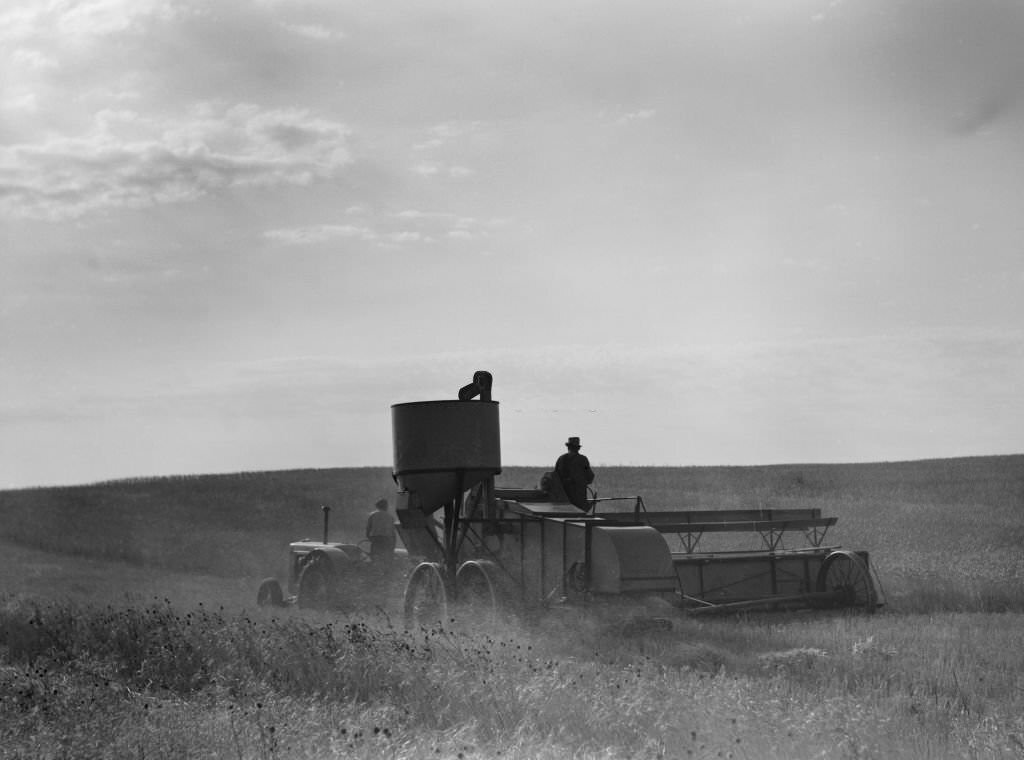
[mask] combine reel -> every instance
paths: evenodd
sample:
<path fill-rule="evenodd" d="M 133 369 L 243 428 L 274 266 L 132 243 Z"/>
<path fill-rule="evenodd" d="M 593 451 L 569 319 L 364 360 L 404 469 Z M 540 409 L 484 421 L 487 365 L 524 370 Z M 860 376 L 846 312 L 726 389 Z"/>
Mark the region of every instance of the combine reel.
<path fill-rule="evenodd" d="M 879 606 L 878 597 L 867 563 L 854 551 L 838 549 L 828 554 L 822 563 L 817 576 L 817 592 L 832 594 L 831 606 L 839 608 L 858 608 L 871 613 Z"/>

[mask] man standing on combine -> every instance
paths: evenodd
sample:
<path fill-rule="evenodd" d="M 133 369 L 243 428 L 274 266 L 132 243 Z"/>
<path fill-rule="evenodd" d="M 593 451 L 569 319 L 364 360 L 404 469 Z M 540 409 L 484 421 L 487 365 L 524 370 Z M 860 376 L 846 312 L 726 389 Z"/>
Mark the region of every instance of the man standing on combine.
<path fill-rule="evenodd" d="M 594 481 L 594 474 L 590 466 L 588 458 L 580 453 L 581 446 L 579 437 L 570 437 L 566 444 L 568 451 L 556 460 L 555 471 L 570 502 L 577 507 L 587 512 L 590 506 L 587 502 L 587 486 Z"/>
<path fill-rule="evenodd" d="M 396 533 L 393 519 L 388 512 L 388 500 L 382 498 L 375 505 L 376 509 L 369 515 L 366 528 L 366 535 L 371 544 L 370 553 L 371 560 L 376 564 L 387 566 L 393 559 L 396 542 Z"/>

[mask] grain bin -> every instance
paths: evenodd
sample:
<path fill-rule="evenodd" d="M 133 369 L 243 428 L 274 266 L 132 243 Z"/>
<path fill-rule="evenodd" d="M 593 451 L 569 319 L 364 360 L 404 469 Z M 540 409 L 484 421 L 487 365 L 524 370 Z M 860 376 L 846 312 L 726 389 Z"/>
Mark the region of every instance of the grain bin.
<path fill-rule="evenodd" d="M 421 511 L 431 513 L 460 496 L 464 491 L 501 472 L 498 402 L 486 400 L 442 400 L 394 404 L 392 408 L 394 465 L 393 474 L 399 488 L 412 494 Z"/>

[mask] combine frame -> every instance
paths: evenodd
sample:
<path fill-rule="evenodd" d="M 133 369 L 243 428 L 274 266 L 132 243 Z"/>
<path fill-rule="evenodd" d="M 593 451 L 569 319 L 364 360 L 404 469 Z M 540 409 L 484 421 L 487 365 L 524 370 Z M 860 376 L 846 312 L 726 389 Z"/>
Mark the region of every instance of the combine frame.
<path fill-rule="evenodd" d="M 402 537 L 411 554 L 425 558 L 409 575 L 403 604 L 407 626 L 441 626 L 455 614 L 490 619 L 506 608 L 531 613 L 556 605 L 656 596 L 670 598 L 688 614 L 795 607 L 844 607 L 872 611 L 879 605 L 866 554 L 823 544 L 835 517 L 822 517 L 820 509 L 776 509 L 648 511 L 640 497 L 593 499 L 586 513 L 544 489 L 495 489 L 494 476 L 501 472 L 497 404 L 490 399 L 491 374 L 479 371 L 454 401 L 416 402 L 392 406 L 395 455 L 394 478 L 400 488 L 397 512 Z M 761 547 L 705 550 L 710 536 L 735 537 L 739 534 L 760 537 Z M 786 539 L 801 534 L 804 546 L 785 549 Z"/>
<path fill-rule="evenodd" d="M 606 514 L 606 519 L 624 524 L 648 524 L 667 536 L 673 536 L 679 549 L 672 551 L 673 564 L 679 581 L 681 606 L 691 614 L 749 609 L 803 606 L 829 606 L 856 607 L 871 611 L 878 607 L 878 596 L 870 573 L 868 552 L 852 552 L 835 545 L 823 545 L 827 530 L 838 522 L 836 517 L 822 517 L 820 508 L 661 511 L 647 512 L 640 497 L 636 497 L 634 513 L 628 518 L 620 513 Z M 701 551 L 701 541 L 707 534 L 756 535 L 762 540 L 760 549 L 725 549 Z M 802 536 L 803 546 L 784 548 L 785 539 L 794 535 Z"/>

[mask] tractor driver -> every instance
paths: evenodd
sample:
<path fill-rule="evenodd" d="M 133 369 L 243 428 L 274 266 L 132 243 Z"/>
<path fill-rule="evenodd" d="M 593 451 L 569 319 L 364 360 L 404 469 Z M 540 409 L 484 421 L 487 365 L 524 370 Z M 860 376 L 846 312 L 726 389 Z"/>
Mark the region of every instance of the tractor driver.
<path fill-rule="evenodd" d="M 566 443 L 568 451 L 557 459 L 555 466 L 555 471 L 570 502 L 575 506 L 585 511 L 589 509 L 587 501 L 587 486 L 594 481 L 594 473 L 591 468 L 588 458 L 580 453 L 581 446 L 579 437 L 570 437 Z"/>
<path fill-rule="evenodd" d="M 375 509 L 368 517 L 366 528 L 366 535 L 370 542 L 370 558 L 376 564 L 387 565 L 392 561 L 396 543 L 396 533 L 393 519 L 388 512 L 388 500 L 383 498 L 376 502 Z"/>

